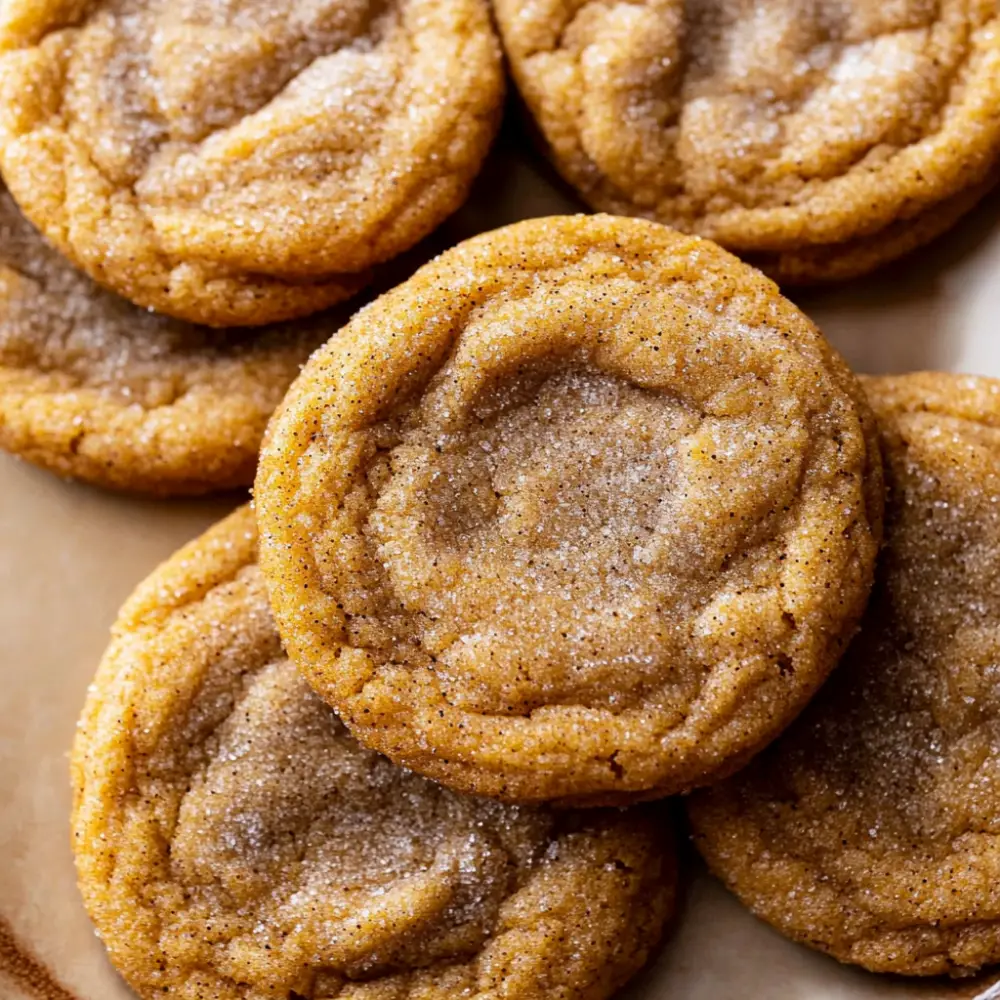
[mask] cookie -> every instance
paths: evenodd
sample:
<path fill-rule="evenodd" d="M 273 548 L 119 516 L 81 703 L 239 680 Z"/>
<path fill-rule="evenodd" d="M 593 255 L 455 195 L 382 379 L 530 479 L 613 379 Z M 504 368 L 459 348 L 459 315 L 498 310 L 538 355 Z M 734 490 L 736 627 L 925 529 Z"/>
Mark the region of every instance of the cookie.
<path fill-rule="evenodd" d="M 133 302 L 190 322 L 215 326 L 257 325 L 309 314 L 345 298 L 364 283 L 364 272 L 416 243 L 461 204 L 498 125 L 503 87 L 499 48 L 484 0 L 329 0 L 276 4 L 215 0 L 102 0 L 69 10 L 61 0 L 8 0 L 0 11 L 0 168 L 23 211 L 63 253 L 97 280 Z"/>
<path fill-rule="evenodd" d="M 798 941 L 871 970 L 915 975 L 968 974 L 1000 959 L 1000 791 L 1000 701 L 996 676 L 1000 651 L 1000 381 L 934 373 L 867 380 L 866 385 L 880 425 L 887 483 L 886 542 L 871 603 L 858 637 L 828 683 L 789 732 L 736 777 L 690 798 L 689 811 L 697 845 L 713 870 L 759 916 Z"/>
<path fill-rule="evenodd" d="M 382 757 L 359 746 L 284 657 L 256 562 L 254 521 L 245 507 L 174 556 L 143 583 L 123 608 L 83 713 L 73 754 L 73 841 L 83 899 L 115 966 L 144 1000 L 328 1000 L 442 1000 L 457 998 L 604 1000 L 645 962 L 674 903 L 675 862 L 669 831 L 656 812 L 563 814 L 463 797 L 399 769 Z"/>
<path fill-rule="evenodd" d="M 852 635 L 869 590 L 880 530 L 881 478 L 874 427 L 859 384 L 815 328 L 767 279 L 710 243 L 642 220 L 578 216 L 527 221 L 479 236 L 449 251 L 368 307 L 311 359 L 269 426 L 255 488 L 262 533 L 261 560 L 286 650 L 361 741 L 406 766 L 461 790 L 512 800 L 617 803 L 677 792 L 731 771 L 785 728 L 820 684 Z"/>
<path fill-rule="evenodd" d="M 20 214 L 10 196 L 0 186 L 0 446 L 54 472 L 112 488 L 158 494 L 190 494 L 251 484 L 265 424 L 310 353 L 330 336 L 347 316 L 328 315 L 254 330 L 220 331 L 159 317 L 101 289 L 54 251 Z"/>
<path fill-rule="evenodd" d="M 514 75 L 557 168 L 595 209 L 647 217 L 715 240 L 784 282 L 816 282 L 860 275 L 930 240 L 950 225 L 984 193 L 1000 156 L 1000 24 L 995 0 L 904 0 L 890 5 L 873 0 L 749 3 L 713 0 L 690 7 L 664 0 L 586 4 L 549 0 L 528 6 L 516 0 L 496 0 L 496 14 Z"/>

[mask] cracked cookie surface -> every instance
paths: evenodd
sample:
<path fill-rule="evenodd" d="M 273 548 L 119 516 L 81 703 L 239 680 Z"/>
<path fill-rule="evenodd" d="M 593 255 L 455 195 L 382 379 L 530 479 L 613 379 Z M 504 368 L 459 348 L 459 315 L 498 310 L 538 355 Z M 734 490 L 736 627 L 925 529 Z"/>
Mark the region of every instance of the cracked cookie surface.
<path fill-rule="evenodd" d="M 515 0 L 496 0 L 497 18 L 515 77 L 559 170 L 598 210 L 644 216 L 715 240 L 784 281 L 813 281 L 858 275 L 935 237 L 976 202 L 1000 156 L 1000 22 L 994 0 L 768 0 L 764 3 L 741 0 L 545 0 L 527 5 Z"/>
<path fill-rule="evenodd" d="M 23 211 L 59 249 L 97 280 L 135 302 L 187 321 L 217 326 L 256 325 L 308 314 L 345 298 L 363 285 L 367 269 L 413 245 L 459 206 L 485 154 L 499 119 L 503 82 L 498 45 L 484 0 L 304 0 L 278 5 L 252 0 L 96 0 L 69 4 L 56 0 L 8 0 L 0 10 L 0 168 Z"/>
<path fill-rule="evenodd" d="M 256 483 L 264 571 L 288 653 L 362 741 L 408 767 L 465 791 L 511 799 L 608 803 L 674 793 L 731 771 L 785 727 L 825 677 L 853 630 L 868 593 L 880 529 L 882 490 L 873 424 L 858 383 L 811 323 L 764 278 L 712 244 L 642 220 L 582 216 L 534 220 L 482 235 L 449 251 L 359 314 L 302 372 L 269 428 Z"/>
<path fill-rule="evenodd" d="M 73 755 L 75 852 L 83 898 L 116 967 L 142 997 L 187 1000 L 443 1000 L 454 996 L 604 1000 L 644 963 L 674 903 L 675 861 L 669 828 L 659 811 L 560 813 L 461 796 L 409 773 L 358 745 L 283 655 L 256 562 L 256 535 L 252 512 L 244 507 L 169 560 L 141 585 L 122 611 L 82 716 Z"/>
<path fill-rule="evenodd" d="M 347 316 L 333 314 L 260 329 L 217 331 L 154 315 L 98 287 L 43 241 L 0 185 L 0 446 L 52 471 L 111 488 L 159 494 L 190 494 L 251 484 L 260 443 L 268 418 L 310 353 L 332 335 Z"/>
<path fill-rule="evenodd" d="M 696 843 L 711 867 L 756 914 L 798 941 L 879 972 L 967 975 L 1000 959 L 1000 841 L 996 789 L 1000 766 L 1000 717 L 997 680 L 1000 622 L 1000 380 L 934 373 L 865 380 L 880 427 L 887 486 L 886 539 L 872 600 L 855 643 L 801 718 L 742 773 L 688 800 Z"/>

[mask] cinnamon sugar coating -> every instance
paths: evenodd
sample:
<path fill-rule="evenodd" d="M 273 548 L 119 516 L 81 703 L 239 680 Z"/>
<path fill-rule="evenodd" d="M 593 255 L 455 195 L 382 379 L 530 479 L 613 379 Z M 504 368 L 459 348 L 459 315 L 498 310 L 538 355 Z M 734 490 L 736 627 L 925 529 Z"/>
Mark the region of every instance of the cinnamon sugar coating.
<path fill-rule="evenodd" d="M 217 331 L 157 316 L 98 287 L 57 253 L 23 217 L 10 197 L 0 185 L 0 446 L 56 473 L 112 488 L 164 495 L 191 494 L 248 485 L 253 479 L 260 442 L 268 418 L 310 353 L 333 334 L 347 315 L 328 314 L 297 322 L 250 330 Z"/>
<path fill-rule="evenodd" d="M 312 313 L 346 298 L 364 283 L 366 270 L 413 245 L 461 204 L 498 124 L 503 87 L 499 50 L 484 0 L 294 0 L 278 4 L 256 0 L 103 0 L 68 4 L 59 0 L 8 0 L 0 11 L 0 168 L 23 211 L 59 249 L 94 278 L 138 304 L 190 322 L 216 326 L 257 325 Z"/>
<path fill-rule="evenodd" d="M 169 560 L 141 585 L 123 609 L 84 710 L 73 754 L 73 841 L 83 899 L 114 964 L 144 1000 L 448 1000 L 454 998 L 605 1000 L 645 962 L 673 906 L 675 873 L 672 839 L 661 815 L 648 811 L 563 814 L 463 797 L 399 769 L 356 743 L 285 658 L 270 616 L 256 559 L 253 514 L 244 507 Z"/>
<path fill-rule="evenodd" d="M 482 235 L 449 251 L 361 313 L 305 367 L 269 428 L 255 487 L 264 567 L 280 632 L 292 658 L 360 740 L 412 769 L 465 791 L 512 799 L 607 803 L 668 794 L 708 781 L 736 768 L 787 725 L 821 683 L 852 634 L 868 593 L 880 530 L 882 485 L 873 424 L 858 383 L 811 323 L 762 276 L 707 242 L 640 220 L 582 216 L 533 220 Z"/>
<path fill-rule="evenodd" d="M 997 804 L 1000 734 L 996 675 L 1000 638 L 1000 380 L 936 373 L 866 379 L 866 388 L 879 421 L 887 482 L 886 539 L 873 598 L 857 638 L 830 680 L 790 731 L 734 778 L 691 797 L 689 811 L 697 845 L 713 869 L 755 913 L 798 941 L 875 971 L 925 975 L 966 975 L 1000 960 L 1000 829 Z"/>
<path fill-rule="evenodd" d="M 686 0 L 592 0 L 496 0 L 497 18 L 515 78 L 559 170 L 597 210 L 643 216 L 713 239 L 785 282 L 829 281 L 861 274 L 932 239 L 976 203 L 1000 157 L 1000 21 L 995 0 Z"/>

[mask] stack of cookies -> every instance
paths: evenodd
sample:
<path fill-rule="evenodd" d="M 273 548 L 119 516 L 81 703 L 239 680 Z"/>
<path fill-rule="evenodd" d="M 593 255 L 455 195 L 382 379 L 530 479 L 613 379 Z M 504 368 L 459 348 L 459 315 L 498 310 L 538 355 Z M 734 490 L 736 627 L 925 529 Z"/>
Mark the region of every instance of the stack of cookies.
<path fill-rule="evenodd" d="M 0 43 L 0 444 L 58 472 L 119 489 L 178 495 L 254 483 L 254 505 L 241 508 L 157 569 L 124 605 L 87 700 L 72 755 L 74 848 L 83 899 L 114 964 L 144 1000 L 606 1000 L 650 959 L 675 908 L 677 861 L 666 797 L 683 795 L 693 839 L 711 867 L 753 911 L 796 940 L 879 972 L 968 974 L 1000 959 L 1000 699 L 1000 382 L 937 373 L 861 380 L 769 278 L 706 238 L 708 233 L 785 279 L 834 277 L 865 270 L 932 236 L 975 201 L 1000 157 L 1000 48 L 996 10 L 977 3 L 703 5 L 496 5 L 512 68 L 557 165 L 594 205 L 621 213 L 523 221 L 453 247 L 353 314 L 345 303 L 376 267 L 414 245 L 463 200 L 500 119 L 500 47 L 482 0 L 333 0 L 287 5 L 160 0 L 2 0 Z"/>
<path fill-rule="evenodd" d="M 970 209 L 995 181 L 1000 157 L 1000 21 L 994 0 L 784 0 L 614 3 L 495 2 L 496 36 L 485 0 L 315 0 L 287 5 L 241 0 L 3 0 L 0 23 L 0 447 L 57 472 L 112 488 L 161 495 L 193 494 L 251 483 L 264 425 L 306 356 L 344 325 L 352 306 L 325 311 L 387 280 L 378 268 L 416 244 L 462 204 L 499 125 L 504 91 L 501 45 L 540 143 L 565 179 L 597 210 L 647 218 L 716 241 L 784 283 L 827 281 L 862 274 L 934 238 Z"/>
<path fill-rule="evenodd" d="M 643 220 L 579 216 L 521 223 L 462 243 L 362 310 L 308 362 L 271 421 L 258 471 L 254 512 L 245 507 L 159 569 L 126 604 L 85 709 L 74 752 L 74 836 L 83 897 L 115 964 L 143 996 L 360 998 L 477 996 L 605 998 L 643 965 L 660 939 L 676 893 L 673 839 L 662 806 L 636 805 L 728 776 L 785 728 L 831 671 L 863 613 L 881 535 L 882 481 L 875 424 L 860 384 L 809 321 L 760 274 L 710 243 Z"/>

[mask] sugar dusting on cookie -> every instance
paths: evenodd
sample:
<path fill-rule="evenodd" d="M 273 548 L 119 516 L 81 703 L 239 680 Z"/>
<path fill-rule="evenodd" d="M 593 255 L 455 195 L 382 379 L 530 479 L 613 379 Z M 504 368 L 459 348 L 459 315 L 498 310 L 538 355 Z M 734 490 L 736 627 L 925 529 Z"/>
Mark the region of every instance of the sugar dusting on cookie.
<path fill-rule="evenodd" d="M 714 239 L 786 281 L 825 281 L 863 273 L 931 239 L 969 209 L 988 187 L 990 171 L 1000 159 L 1000 36 L 994 0 L 898 0 L 713 0 L 575 4 L 497 0 L 497 15 L 514 76 L 542 131 L 555 164 L 596 210 L 646 217 Z"/>
<path fill-rule="evenodd" d="M 710 244 L 637 219 L 583 216 L 534 220 L 482 235 L 447 252 L 362 312 L 307 365 L 272 426 L 256 485 L 264 565 L 280 629 L 290 653 L 361 740 L 409 767 L 462 790 L 520 801 L 624 802 L 682 791 L 735 767 L 788 723 L 830 669 L 854 628 L 869 587 L 879 531 L 881 492 L 873 423 L 857 382 L 814 327 L 759 274 Z"/>
<path fill-rule="evenodd" d="M 356 1000 L 508 996 L 513 1000 L 533 1000 L 547 991 L 604 1000 L 642 965 L 657 941 L 674 900 L 674 862 L 669 829 L 656 813 L 560 813 L 461 796 L 403 770 L 357 743 L 281 652 L 254 554 L 253 514 L 245 507 L 159 569 L 125 606 L 85 707 L 74 751 L 74 847 L 83 899 L 113 963 L 143 998 L 242 1000 L 248 989 L 261 996 L 319 998 L 347 993 Z"/>
<path fill-rule="evenodd" d="M 24 211 L 79 267 L 126 298 L 180 319 L 216 326 L 257 325 L 306 315 L 347 298 L 365 283 L 368 269 L 416 244 L 462 203 L 499 123 L 504 83 L 498 44 L 484 0 L 311 0 L 273 5 L 250 0 L 104 0 L 87 6 L 69 25 L 59 0 L 9 0 L 0 16 L 0 155 L 7 183 Z"/>
<path fill-rule="evenodd" d="M 345 316 L 333 313 L 302 321 L 246 331 L 219 331 L 155 315 L 101 288 L 61 257 L 25 219 L 8 193 L 0 188 L 0 446 L 58 472 L 114 487 L 160 493 L 190 493 L 246 485 L 252 477 L 266 421 L 311 351 L 335 333 Z"/>
<path fill-rule="evenodd" d="M 690 800 L 697 842 L 713 867 L 753 909 L 795 938 L 873 970 L 899 973 L 968 975 L 1000 958 L 1000 825 L 996 822 L 1000 783 L 1000 626 L 1000 381 L 943 374 L 924 374 L 865 380 L 880 426 L 888 488 L 886 540 L 875 591 L 858 637 L 829 682 L 799 722 L 743 774 Z"/>

